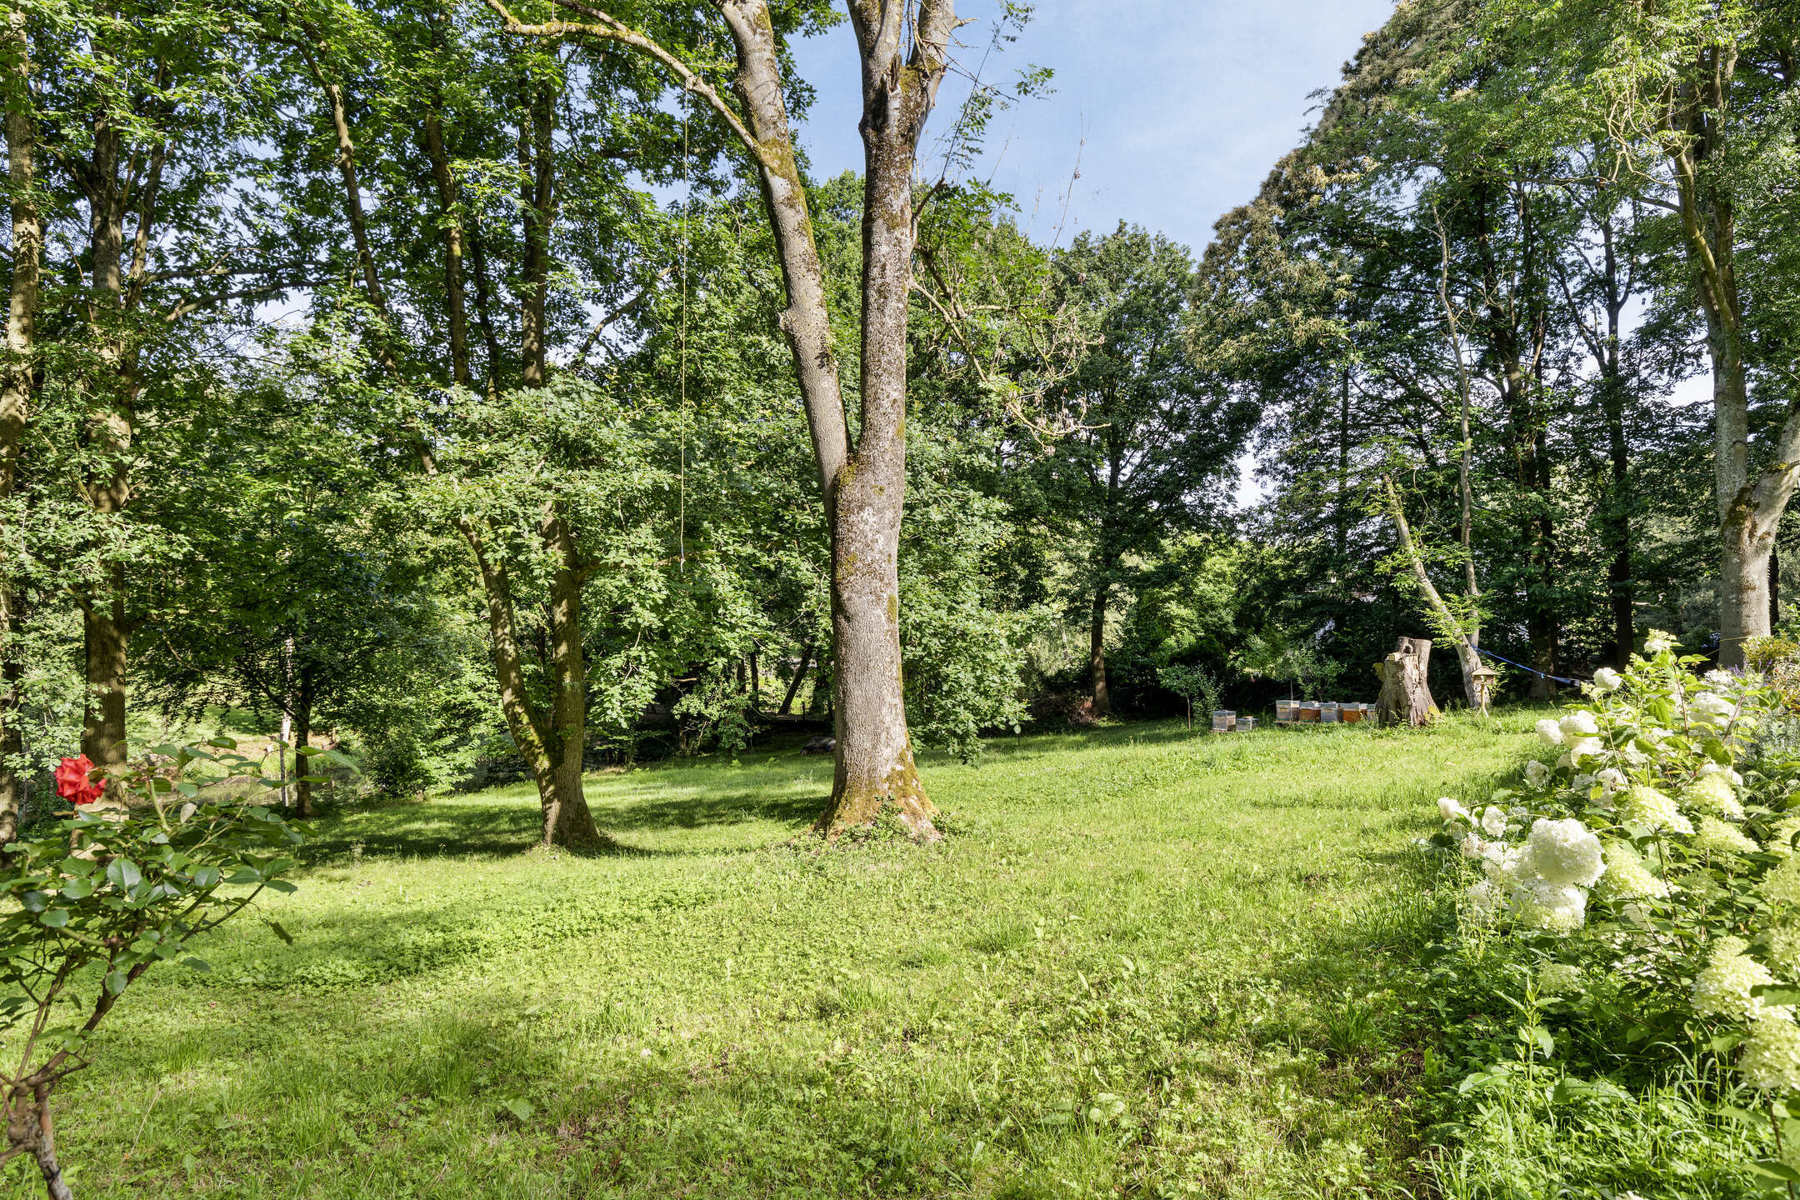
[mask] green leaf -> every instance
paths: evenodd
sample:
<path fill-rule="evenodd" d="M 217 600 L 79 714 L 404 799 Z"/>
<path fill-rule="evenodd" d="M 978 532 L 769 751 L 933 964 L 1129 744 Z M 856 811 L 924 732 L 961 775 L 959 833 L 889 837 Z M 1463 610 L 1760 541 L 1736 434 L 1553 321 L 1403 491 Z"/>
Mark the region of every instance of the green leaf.
<path fill-rule="evenodd" d="M 284 943 L 290 946 L 294 944 L 294 937 L 279 922 L 265 917 L 264 922 Z"/>
<path fill-rule="evenodd" d="M 126 972 L 115 970 L 110 972 L 105 976 L 104 985 L 107 991 L 115 996 L 122 993 L 128 985 L 129 981 Z"/>
<path fill-rule="evenodd" d="M 39 914 L 39 921 L 44 925 L 51 928 L 61 928 L 67 926 L 71 918 L 69 910 L 58 908 L 54 908 Z"/>
<path fill-rule="evenodd" d="M 534 1114 L 535 1109 L 529 1102 L 523 1099 L 510 1099 L 503 1102 L 503 1108 L 522 1124 L 529 1122 Z"/>
<path fill-rule="evenodd" d="M 117 887 L 126 890 L 133 888 L 142 880 L 141 870 L 134 861 L 124 858 L 116 858 L 108 863 L 105 872 L 106 878 Z"/>
<path fill-rule="evenodd" d="M 1800 1171 L 1776 1159 L 1758 1159 L 1749 1164 L 1751 1170 L 1760 1176 L 1788 1183 L 1800 1183 Z"/>

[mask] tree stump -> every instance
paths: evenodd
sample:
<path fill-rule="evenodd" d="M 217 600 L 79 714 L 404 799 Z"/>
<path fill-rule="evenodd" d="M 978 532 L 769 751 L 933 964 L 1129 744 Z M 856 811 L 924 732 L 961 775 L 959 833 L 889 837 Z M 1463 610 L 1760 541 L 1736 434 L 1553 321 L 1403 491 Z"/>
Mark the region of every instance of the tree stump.
<path fill-rule="evenodd" d="M 1401 724 L 1416 728 L 1428 724 L 1440 714 L 1429 692 L 1427 670 L 1432 640 L 1401 637 L 1395 650 L 1374 668 L 1382 684 L 1377 705 L 1377 721 L 1383 727 Z"/>

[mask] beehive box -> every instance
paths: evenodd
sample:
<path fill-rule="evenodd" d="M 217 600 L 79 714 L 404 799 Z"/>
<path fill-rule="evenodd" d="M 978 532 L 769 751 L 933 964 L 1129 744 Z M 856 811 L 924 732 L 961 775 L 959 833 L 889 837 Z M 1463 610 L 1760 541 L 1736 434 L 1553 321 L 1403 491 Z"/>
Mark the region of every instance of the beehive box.
<path fill-rule="evenodd" d="M 1241 716 L 1236 718 L 1236 732 L 1248 732 L 1254 730 L 1256 723 L 1255 718 L 1250 716 Z"/>
<path fill-rule="evenodd" d="M 1277 724 L 1286 724 L 1293 723 L 1297 718 L 1298 702 L 1290 699 L 1284 700 L 1277 699 L 1275 707 L 1275 719 Z"/>
<path fill-rule="evenodd" d="M 1218 733 L 1233 732 L 1236 724 L 1236 715 L 1234 710 L 1214 710 L 1211 715 L 1213 732 Z"/>
<path fill-rule="evenodd" d="M 1321 702 L 1319 719 L 1323 723 L 1339 723 L 1340 719 L 1341 707 L 1338 702 Z"/>
<path fill-rule="evenodd" d="M 1303 700 L 1299 702 L 1296 720 L 1300 723 L 1320 723 L 1322 714 L 1322 702 L 1315 700 Z"/>

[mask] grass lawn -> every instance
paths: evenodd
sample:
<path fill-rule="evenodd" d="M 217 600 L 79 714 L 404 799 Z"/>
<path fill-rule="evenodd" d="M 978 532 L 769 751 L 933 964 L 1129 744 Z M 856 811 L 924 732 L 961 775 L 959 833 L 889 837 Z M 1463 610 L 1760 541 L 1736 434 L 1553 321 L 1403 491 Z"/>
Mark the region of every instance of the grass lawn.
<path fill-rule="evenodd" d="M 632 853 L 588 859 L 531 852 L 537 805 L 529 787 L 347 813 L 317 822 L 298 893 L 260 906 L 294 935 L 292 947 L 250 915 L 203 947 L 211 975 L 168 966 L 133 988 L 95 1047 L 95 1065 L 60 1092 L 58 1143 L 78 1197 L 454 1197 L 1243 1196 L 1406 1194 L 1421 1187 L 1409 1086 L 1421 1058 L 1404 1035 L 1422 902 L 1413 839 L 1437 827 L 1431 799 L 1445 792 L 1477 797 L 1527 750 L 1531 714 L 1410 735 L 1349 727 L 1210 738 L 1169 723 L 1000 742 L 975 766 L 929 762 L 924 775 L 952 836 L 935 849 L 881 841 L 821 854 L 802 834 L 830 785 L 830 761 L 785 753 L 595 775 L 588 788 L 598 818 Z M 7 1167 L 2 1195 L 41 1195 L 35 1173 L 22 1160 Z"/>

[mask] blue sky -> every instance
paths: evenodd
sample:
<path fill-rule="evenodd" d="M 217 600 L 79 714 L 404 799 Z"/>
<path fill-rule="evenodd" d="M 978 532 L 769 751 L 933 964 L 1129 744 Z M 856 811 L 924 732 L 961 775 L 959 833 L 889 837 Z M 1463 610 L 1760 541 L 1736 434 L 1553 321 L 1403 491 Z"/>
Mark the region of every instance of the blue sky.
<path fill-rule="evenodd" d="M 1007 83 L 1028 63 L 1054 69 L 1053 94 L 1025 101 L 995 121 L 977 173 L 1015 196 L 1032 235 L 1049 241 L 1062 225 L 1062 242 L 1083 228 L 1109 230 L 1122 218 L 1164 232 L 1201 252 L 1219 215 L 1251 197 L 1276 159 L 1297 144 L 1314 104 L 1309 94 L 1336 81 L 1340 67 L 1392 10 L 1392 0 L 1237 0 L 1041 0 L 1018 41 L 988 62 L 984 79 Z M 846 25 L 795 46 L 801 75 L 817 89 L 817 103 L 800 133 L 818 177 L 861 167 L 860 104 L 854 45 Z M 960 30 L 959 62 L 972 71 L 988 45 L 997 5 L 993 0 L 964 0 L 958 11 L 977 22 Z M 968 85 L 951 77 L 927 132 L 928 151 L 950 126 Z M 921 173 L 937 174 L 937 160 L 922 152 Z M 1060 221 L 1066 192 L 1069 217 Z"/>

